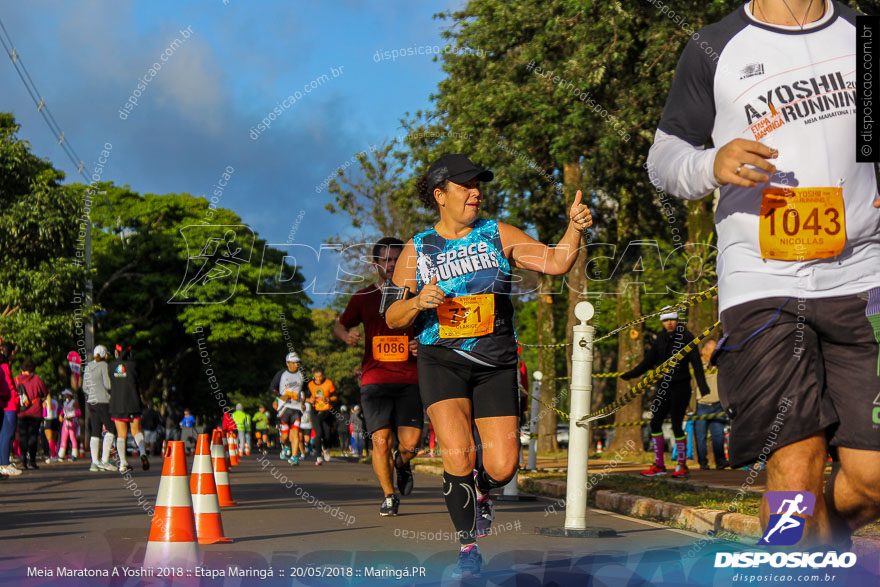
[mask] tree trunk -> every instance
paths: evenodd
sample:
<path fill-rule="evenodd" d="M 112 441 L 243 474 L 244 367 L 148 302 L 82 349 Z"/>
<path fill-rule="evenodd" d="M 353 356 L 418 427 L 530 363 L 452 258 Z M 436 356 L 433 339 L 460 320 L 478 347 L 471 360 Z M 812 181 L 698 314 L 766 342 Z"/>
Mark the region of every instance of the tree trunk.
<path fill-rule="evenodd" d="M 550 348 L 538 348 L 538 355 L 539 368 L 543 376 L 541 391 L 541 400 L 545 405 L 541 406 L 538 427 L 539 435 L 537 449 L 541 452 L 558 451 L 556 438 L 557 416 L 555 412 L 545 406 L 556 406 L 556 373 L 554 353 L 561 350 Z M 555 343 L 554 337 L 553 294 L 553 277 L 548 275 L 541 275 L 537 305 L 538 345 Z"/>
<path fill-rule="evenodd" d="M 574 314 L 574 308 L 576 304 L 587 299 L 587 281 L 585 271 L 587 259 L 587 253 L 584 244 L 586 239 L 582 236 L 580 240 L 580 250 L 574 265 L 565 278 L 567 285 L 565 289 L 568 305 L 566 328 L 566 342 L 573 343 L 573 328 L 578 322 Z M 563 183 L 566 202 L 566 216 L 582 180 L 582 171 L 578 163 L 568 163 L 563 166 Z M 571 378 L 572 370 L 571 352 L 566 353 L 567 365 L 567 375 Z"/>
<path fill-rule="evenodd" d="M 618 366 L 616 370 L 622 372 L 627 371 L 640 362 L 644 354 L 642 332 L 642 324 L 618 333 Z M 632 280 L 630 275 L 626 275 L 619 282 L 619 290 L 617 309 L 617 318 L 618 324 L 623 324 L 638 317 L 641 313 L 640 302 L 640 289 L 641 285 L 637 284 L 627 287 Z M 615 450 L 624 449 L 627 442 L 632 440 L 637 446 L 641 446 L 641 428 L 629 426 L 615 429 L 613 442 L 609 450 Z M 642 411 L 642 396 L 633 400 L 616 413 L 614 421 L 618 423 L 640 420 Z M 620 398 L 630 390 L 631 383 L 617 378 L 616 398 Z M 637 336 L 633 337 L 631 332 L 635 332 Z"/>
<path fill-rule="evenodd" d="M 617 324 L 621 325 L 634 319 L 641 315 L 641 285 L 633 282 L 639 279 L 632 274 L 627 274 L 619 277 L 617 281 Z M 623 188 L 618 193 L 619 204 L 618 223 L 618 250 L 625 251 L 628 245 L 635 237 L 638 224 L 638 206 L 635 198 Z M 616 371 L 627 371 L 636 365 L 643 357 L 642 324 L 618 333 L 618 358 Z M 641 430 L 637 427 L 616 428 L 610 450 L 623 449 L 628 441 L 633 440 L 637 446 L 641 446 Z M 635 399 L 615 413 L 614 421 L 618 423 L 640 420 L 642 409 L 642 397 Z M 615 398 L 619 398 L 629 391 L 631 384 L 617 378 Z"/>
<path fill-rule="evenodd" d="M 705 257 L 707 248 L 700 243 L 714 245 L 714 228 L 713 197 L 709 197 L 698 200 L 687 200 L 688 214 L 687 220 L 688 240 L 685 249 L 688 255 L 695 255 Z M 717 313 L 717 297 L 691 306 L 688 313 L 688 328 L 695 336 L 715 322 Z M 687 269 L 693 273 L 688 275 L 687 294 L 693 295 L 711 287 L 714 281 L 698 275 L 697 270 L 699 265 L 691 263 Z M 713 258 L 711 263 L 714 267 L 717 258 Z M 709 338 L 717 338 L 716 332 Z M 709 262 L 704 259 L 704 263 L 708 266 Z M 707 272 L 703 267 L 703 276 Z"/>

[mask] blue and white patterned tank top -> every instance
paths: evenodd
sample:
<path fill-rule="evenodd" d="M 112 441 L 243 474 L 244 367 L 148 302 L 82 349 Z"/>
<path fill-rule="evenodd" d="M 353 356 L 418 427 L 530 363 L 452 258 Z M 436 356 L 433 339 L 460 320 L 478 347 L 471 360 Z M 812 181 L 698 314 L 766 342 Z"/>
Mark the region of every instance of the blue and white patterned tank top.
<path fill-rule="evenodd" d="M 417 282 L 419 291 L 437 275 L 438 285 L 447 295 L 447 300 L 454 297 L 488 294 L 494 296 L 494 323 L 491 333 L 465 338 L 441 338 L 439 314 L 435 309 L 422 311 L 416 325 L 421 344 L 446 347 L 497 366 L 508 366 L 517 362 L 517 346 L 513 320 L 514 313 L 510 295 L 512 282 L 510 265 L 504 254 L 496 220 L 477 220 L 470 233 L 464 237 L 452 240 L 445 239 L 432 228 L 413 237 L 417 258 Z"/>

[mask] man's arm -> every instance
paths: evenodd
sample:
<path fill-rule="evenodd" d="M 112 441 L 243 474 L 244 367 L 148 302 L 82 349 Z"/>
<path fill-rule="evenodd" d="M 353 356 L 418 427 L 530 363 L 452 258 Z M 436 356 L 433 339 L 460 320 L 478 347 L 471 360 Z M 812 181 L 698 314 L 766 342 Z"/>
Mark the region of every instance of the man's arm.
<path fill-rule="evenodd" d="M 645 354 L 643 360 L 635 367 L 629 371 L 621 375 L 621 379 L 627 380 L 638 377 L 657 365 L 659 361 L 659 354 L 656 347 L 659 342 L 659 337 Z"/>
<path fill-rule="evenodd" d="M 269 387 L 269 392 L 277 395 L 280 384 L 282 374 L 282 370 L 279 370 L 274 377 Z"/>
<path fill-rule="evenodd" d="M 700 199 L 711 192 L 720 185 L 715 179 L 713 171 L 716 149 L 700 149 L 675 136 L 658 129 L 648 155 L 647 166 L 650 181 L 659 190 L 684 199 Z"/>
<path fill-rule="evenodd" d="M 700 390 L 700 397 L 710 394 L 710 390 L 705 377 L 705 374 L 701 358 L 698 348 L 694 348 L 688 355 L 688 359 L 693 367 L 695 379 Z"/>

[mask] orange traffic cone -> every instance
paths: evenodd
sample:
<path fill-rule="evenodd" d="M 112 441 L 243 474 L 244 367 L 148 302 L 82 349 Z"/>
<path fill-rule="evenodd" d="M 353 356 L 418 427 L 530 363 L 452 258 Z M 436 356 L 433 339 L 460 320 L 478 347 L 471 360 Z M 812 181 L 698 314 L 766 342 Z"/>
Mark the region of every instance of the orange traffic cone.
<path fill-rule="evenodd" d="M 199 544 L 211 544 L 219 542 L 233 542 L 233 540 L 224 536 L 216 487 L 211 459 L 210 441 L 208 434 L 199 434 L 190 481 L 190 488 L 192 497 L 196 528 Z"/>
<path fill-rule="evenodd" d="M 177 566 L 192 568 L 199 564 L 199 556 L 191 496 L 187 484 L 187 475 L 184 444 L 179 441 L 170 441 L 167 447 L 159 489 L 143 566 L 148 568 Z"/>
<path fill-rule="evenodd" d="M 246 456 L 251 456 L 251 452 L 250 441 L 246 437 L 244 451 Z"/>
<path fill-rule="evenodd" d="M 221 434 L 224 451 L 224 457 L 226 462 L 227 470 L 230 468 L 232 464 L 230 458 L 230 448 L 228 444 L 228 435 L 222 430 L 224 429 L 217 427 Z"/>
<path fill-rule="evenodd" d="M 237 466 L 240 461 L 238 455 L 235 433 L 231 432 L 227 432 L 228 438 L 229 457 L 229 461 L 231 466 Z"/>
<path fill-rule="evenodd" d="M 214 431 L 211 449 L 211 455 L 213 467 L 215 483 L 220 507 L 227 507 L 240 505 L 232 499 L 229 482 L 228 469 L 223 443 L 224 435 L 219 429 Z"/>

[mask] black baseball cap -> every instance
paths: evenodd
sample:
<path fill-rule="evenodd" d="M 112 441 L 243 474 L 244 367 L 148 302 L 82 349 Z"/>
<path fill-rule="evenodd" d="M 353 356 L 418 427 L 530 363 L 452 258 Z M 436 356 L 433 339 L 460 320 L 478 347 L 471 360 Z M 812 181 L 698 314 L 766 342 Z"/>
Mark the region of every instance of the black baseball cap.
<path fill-rule="evenodd" d="M 456 183 L 464 183 L 474 179 L 482 181 L 491 181 L 494 177 L 493 172 L 476 166 L 463 154 L 444 154 L 431 164 L 427 174 L 429 191 L 433 189 L 446 180 L 450 180 Z"/>

